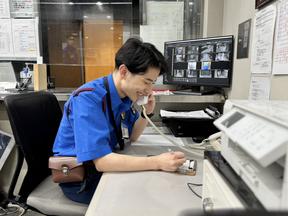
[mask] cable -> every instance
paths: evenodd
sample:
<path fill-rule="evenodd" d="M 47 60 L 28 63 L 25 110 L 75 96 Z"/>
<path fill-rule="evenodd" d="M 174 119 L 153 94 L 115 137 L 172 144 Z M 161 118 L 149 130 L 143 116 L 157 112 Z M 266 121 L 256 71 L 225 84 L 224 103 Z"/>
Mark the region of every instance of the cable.
<path fill-rule="evenodd" d="M 5 209 L 1 207 L 0 208 L 0 216 L 15 215 L 17 212 L 17 216 L 21 216 L 25 213 L 25 209 L 22 207 L 16 204 L 9 203 L 7 206 L 7 208 Z"/>
<path fill-rule="evenodd" d="M 195 195 L 199 198 L 202 199 L 202 196 L 195 192 L 195 190 L 191 187 L 194 186 L 203 186 L 203 184 L 188 183 L 187 184 L 188 187 L 194 194 Z"/>
<path fill-rule="evenodd" d="M 203 186 L 203 184 L 195 183 L 186 183 L 194 186 Z"/>
<path fill-rule="evenodd" d="M 199 153 L 198 153 L 194 151 L 192 151 L 180 145 L 169 137 L 162 133 L 163 132 L 158 129 L 158 128 L 151 120 L 147 115 L 146 113 L 146 109 L 142 104 L 143 113 L 146 119 L 153 128 L 154 126 L 154 128 L 158 133 L 169 141 L 176 146 L 177 146 L 183 150 L 190 153 L 195 154 L 202 157 L 204 155 Z M 205 150 L 205 147 L 203 147 L 199 145 L 196 144 L 195 146 L 190 146 L 188 147 L 194 149 L 199 150 Z"/>

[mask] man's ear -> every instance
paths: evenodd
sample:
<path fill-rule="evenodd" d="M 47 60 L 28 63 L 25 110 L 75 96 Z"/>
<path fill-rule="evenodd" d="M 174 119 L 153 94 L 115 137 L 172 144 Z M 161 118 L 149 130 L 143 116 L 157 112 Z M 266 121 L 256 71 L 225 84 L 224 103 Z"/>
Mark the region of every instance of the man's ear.
<path fill-rule="evenodd" d="M 127 76 L 129 71 L 128 70 L 126 66 L 127 65 L 121 64 L 119 67 L 119 71 L 121 79 L 126 79 Z"/>

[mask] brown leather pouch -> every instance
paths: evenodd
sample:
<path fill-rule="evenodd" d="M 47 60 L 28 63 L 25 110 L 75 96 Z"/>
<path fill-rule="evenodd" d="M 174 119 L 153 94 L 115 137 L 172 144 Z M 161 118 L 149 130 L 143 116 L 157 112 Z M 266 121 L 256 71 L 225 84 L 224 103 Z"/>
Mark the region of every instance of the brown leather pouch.
<path fill-rule="evenodd" d="M 52 171 L 52 178 L 55 183 L 79 182 L 83 181 L 84 180 L 85 172 L 84 166 L 82 163 L 78 163 L 76 157 L 55 156 L 49 158 L 49 167 Z"/>

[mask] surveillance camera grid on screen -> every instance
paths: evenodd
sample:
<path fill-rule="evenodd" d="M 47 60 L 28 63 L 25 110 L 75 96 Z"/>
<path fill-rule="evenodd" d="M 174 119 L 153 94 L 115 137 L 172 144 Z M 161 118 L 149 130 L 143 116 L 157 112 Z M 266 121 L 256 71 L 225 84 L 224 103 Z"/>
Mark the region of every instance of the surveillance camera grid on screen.
<path fill-rule="evenodd" d="M 223 38 L 219 37 L 219 38 L 192 40 L 184 40 L 180 41 L 166 42 L 165 47 L 165 55 L 168 62 L 169 69 L 167 75 L 165 73 L 167 84 L 188 84 L 217 86 L 229 86 L 232 71 L 233 37 L 229 37 Z"/>

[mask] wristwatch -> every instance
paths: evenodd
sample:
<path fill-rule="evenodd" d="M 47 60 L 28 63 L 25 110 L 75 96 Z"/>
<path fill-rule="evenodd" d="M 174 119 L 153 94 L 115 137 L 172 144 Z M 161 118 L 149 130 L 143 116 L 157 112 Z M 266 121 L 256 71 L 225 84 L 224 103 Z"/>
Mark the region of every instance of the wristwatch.
<path fill-rule="evenodd" d="M 149 113 L 151 114 L 147 114 L 146 113 L 147 117 L 151 118 L 154 114 L 155 113 Z M 141 117 L 144 118 L 145 118 L 143 111 L 141 113 Z"/>

